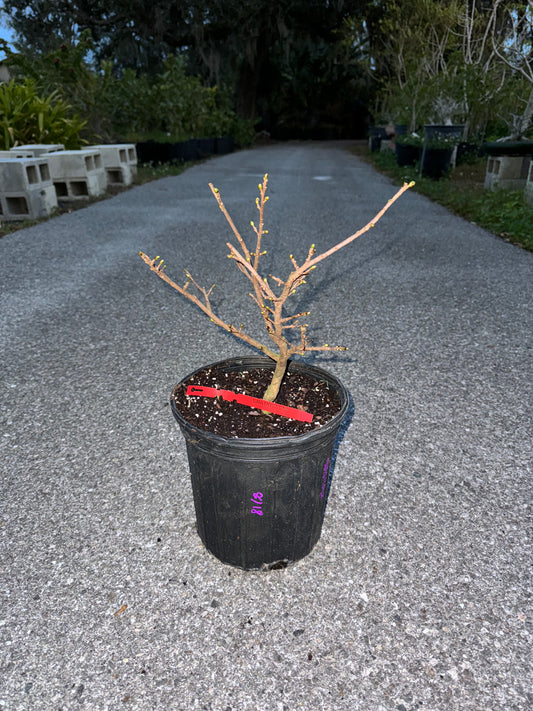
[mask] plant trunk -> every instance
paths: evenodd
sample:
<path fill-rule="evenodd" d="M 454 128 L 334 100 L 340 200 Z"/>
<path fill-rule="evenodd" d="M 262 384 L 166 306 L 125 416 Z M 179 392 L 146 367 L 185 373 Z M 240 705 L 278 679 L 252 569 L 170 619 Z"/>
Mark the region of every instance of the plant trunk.
<path fill-rule="evenodd" d="M 270 402 L 274 402 L 279 392 L 280 386 L 287 369 L 288 363 L 288 353 L 285 348 L 276 362 L 276 366 L 274 370 L 271 382 L 264 394 L 263 399 L 264 399 Z"/>

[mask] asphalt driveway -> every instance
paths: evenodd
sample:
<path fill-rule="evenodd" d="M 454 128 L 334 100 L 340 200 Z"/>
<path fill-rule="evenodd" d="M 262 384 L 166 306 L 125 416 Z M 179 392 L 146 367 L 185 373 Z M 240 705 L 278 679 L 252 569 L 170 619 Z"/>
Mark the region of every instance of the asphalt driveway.
<path fill-rule="evenodd" d="M 282 571 L 247 572 L 221 564 L 204 549 L 196 532 L 185 447 L 167 403 L 176 381 L 201 365 L 252 351 L 215 326 L 148 271 L 136 252 L 162 256 L 178 281 L 186 267 L 202 285 L 216 283 L 214 303 L 230 321 L 249 324 L 255 316 L 247 285 L 226 255 L 230 233 L 207 185 L 214 182 L 243 232 L 256 216 L 257 183 L 268 171 L 271 189 L 267 215 L 269 272 L 286 273 L 289 254 L 305 255 L 311 242 L 324 250 L 366 223 L 396 191 L 391 182 L 348 152 L 346 143 L 299 143 L 258 148 L 207 161 L 186 171 L 0 239 L 0 708 L 8 711 L 129 710 L 292 711 L 525 711 L 531 707 L 530 550 L 528 511 L 531 501 L 532 439 L 533 255 L 504 242 L 411 191 L 400 200 L 374 229 L 320 266 L 307 288 L 310 332 L 318 341 L 346 345 L 348 352 L 310 360 L 336 373 L 351 391 L 354 413 L 340 445 L 321 539 L 309 557 Z"/>

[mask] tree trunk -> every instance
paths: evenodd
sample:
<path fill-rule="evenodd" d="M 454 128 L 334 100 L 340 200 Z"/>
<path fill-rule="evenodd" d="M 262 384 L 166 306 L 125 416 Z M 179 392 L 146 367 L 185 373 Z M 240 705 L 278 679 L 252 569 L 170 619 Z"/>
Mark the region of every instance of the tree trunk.
<path fill-rule="evenodd" d="M 527 131 L 531 123 L 533 116 L 533 84 L 532 84 L 528 101 L 521 120 L 519 128 L 520 132 L 520 136 L 523 136 Z"/>
<path fill-rule="evenodd" d="M 288 354 L 286 349 L 284 349 L 277 361 L 271 382 L 264 394 L 263 399 L 274 402 L 279 392 L 280 387 L 288 365 Z"/>

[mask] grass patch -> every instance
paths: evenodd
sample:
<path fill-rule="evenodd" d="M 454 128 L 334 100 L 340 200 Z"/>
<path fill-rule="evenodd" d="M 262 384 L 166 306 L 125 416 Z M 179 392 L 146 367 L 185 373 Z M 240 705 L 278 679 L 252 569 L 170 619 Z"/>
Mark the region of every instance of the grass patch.
<path fill-rule="evenodd" d="M 486 159 L 482 158 L 472 163 L 460 165 L 446 177 L 437 181 L 419 176 L 417 167 L 401 167 L 397 165 L 394 153 L 387 151 L 371 153 L 366 145 L 359 144 L 353 147 L 351 152 L 372 165 L 379 171 L 400 182 L 415 180 L 416 184 L 413 189 L 446 207 L 456 214 L 492 232 L 503 239 L 529 251 L 533 251 L 533 208 L 526 203 L 523 191 L 502 190 L 490 191 L 484 189 Z"/>
<path fill-rule="evenodd" d="M 134 181 L 134 185 L 141 185 L 151 181 L 166 177 L 179 175 L 192 165 L 194 163 L 188 162 L 173 161 L 173 162 L 158 165 L 146 164 L 138 165 L 137 174 Z"/>

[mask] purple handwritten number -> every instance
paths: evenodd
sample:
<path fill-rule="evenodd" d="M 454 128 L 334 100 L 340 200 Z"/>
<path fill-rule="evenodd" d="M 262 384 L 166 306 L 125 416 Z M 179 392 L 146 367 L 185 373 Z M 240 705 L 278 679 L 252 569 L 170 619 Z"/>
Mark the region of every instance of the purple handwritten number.
<path fill-rule="evenodd" d="M 330 461 L 329 456 L 328 458 L 325 465 L 322 480 L 322 488 L 320 494 L 320 498 L 323 499 L 324 497 L 327 482 L 328 476 L 329 463 Z"/>
<path fill-rule="evenodd" d="M 252 494 L 252 498 L 250 499 L 254 505 L 251 510 L 251 514 L 252 513 L 262 516 L 263 512 L 261 508 L 263 502 L 262 500 L 264 495 L 260 492 L 256 492 Z"/>

